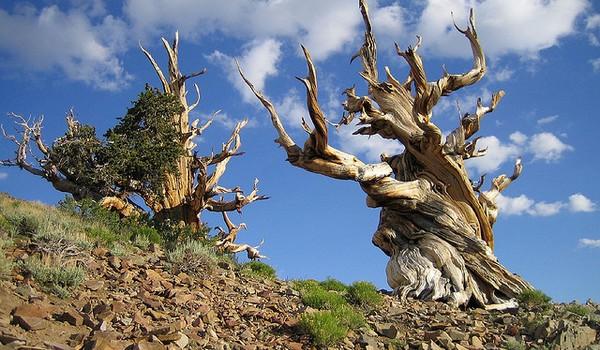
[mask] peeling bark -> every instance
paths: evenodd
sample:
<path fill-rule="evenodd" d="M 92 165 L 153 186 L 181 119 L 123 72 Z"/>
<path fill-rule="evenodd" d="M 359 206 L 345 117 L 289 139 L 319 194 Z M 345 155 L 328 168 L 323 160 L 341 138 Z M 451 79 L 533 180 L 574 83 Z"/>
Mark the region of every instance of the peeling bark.
<path fill-rule="evenodd" d="M 298 146 L 287 133 L 273 104 L 240 72 L 244 80 L 269 113 L 273 125 L 279 136 L 276 142 L 283 146 L 292 165 L 333 178 L 357 181 L 367 196 L 367 206 L 381 209 L 379 226 L 373 237 L 373 243 L 390 257 L 386 271 L 389 284 L 400 297 L 412 297 L 431 300 L 443 300 L 458 305 L 476 304 L 491 307 L 503 304 L 531 286 L 520 277 L 507 271 L 493 255 L 494 239 L 492 228 L 498 212 L 496 196 L 521 174 L 522 166 L 518 159 L 512 176 L 502 175 L 494 179 L 490 190 L 481 192 L 484 178 L 475 186 L 469 178 L 464 163 L 466 159 L 484 155 L 486 150 L 476 148 L 477 138 L 468 141 L 479 129 L 482 117 L 496 108 L 505 92 L 501 91 L 494 94 L 488 107 L 478 100 L 476 112 L 463 116 L 458 127 L 444 141 L 441 131 L 432 121 L 432 110 L 442 97 L 479 81 L 487 71 L 485 57 L 477 36 L 474 12 L 470 12 L 468 27 L 464 30 L 456 27 L 469 41 L 473 52 L 473 68 L 462 74 L 445 73 L 436 81 L 428 82 L 421 56 L 417 53 L 423 39 L 418 36 L 415 46 L 402 50 L 396 45 L 397 52 L 409 65 L 409 75 L 402 83 L 393 76 L 389 68 L 385 67 L 386 81 L 380 83 L 377 67 L 377 49 L 365 0 L 360 0 L 359 5 L 365 26 L 364 44 L 352 59 L 361 58 L 363 70 L 360 74 L 367 84 L 369 96 L 357 96 L 354 88 L 346 89 L 345 113 L 338 126 L 347 125 L 358 116 L 360 127 L 354 135 L 379 135 L 384 138 L 397 140 L 405 146 L 404 153 L 390 156 L 382 154 L 382 163 L 365 164 L 352 155 L 331 147 L 328 142 L 327 122 L 319 106 L 316 70 L 307 49 L 302 46 L 308 67 L 307 78 L 299 78 L 306 87 L 309 116 L 314 128 L 303 126 L 311 134 L 302 147 Z"/>

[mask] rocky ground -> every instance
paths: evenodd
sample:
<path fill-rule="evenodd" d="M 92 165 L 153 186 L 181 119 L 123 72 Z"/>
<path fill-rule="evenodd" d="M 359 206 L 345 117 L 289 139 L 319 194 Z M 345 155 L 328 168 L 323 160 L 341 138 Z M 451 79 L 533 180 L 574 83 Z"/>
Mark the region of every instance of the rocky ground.
<path fill-rule="evenodd" d="M 97 248 L 77 259 L 87 268 L 87 280 L 72 292 L 71 297 L 62 299 L 42 291 L 32 279 L 15 268 L 8 278 L 0 283 L 0 349 L 14 349 L 314 349 L 309 336 L 298 327 L 300 314 L 313 311 L 303 305 L 298 293 L 288 282 L 261 278 L 244 273 L 234 264 L 222 262 L 210 273 L 199 274 L 173 273 L 159 247 L 151 244 L 149 251 L 118 257 L 103 248 Z M 442 303 L 409 300 L 402 302 L 386 294 L 384 304 L 366 314 L 368 326 L 348 333 L 346 339 L 331 349 L 524 349 L 528 348 L 551 349 L 600 349 L 598 342 L 600 330 L 600 305 L 590 302 L 577 308 L 554 304 L 547 310 L 538 307 L 500 312 L 479 309 L 459 310 Z M 6 251 L 7 257 L 18 261 L 33 253 L 27 247 L 17 246 Z"/>

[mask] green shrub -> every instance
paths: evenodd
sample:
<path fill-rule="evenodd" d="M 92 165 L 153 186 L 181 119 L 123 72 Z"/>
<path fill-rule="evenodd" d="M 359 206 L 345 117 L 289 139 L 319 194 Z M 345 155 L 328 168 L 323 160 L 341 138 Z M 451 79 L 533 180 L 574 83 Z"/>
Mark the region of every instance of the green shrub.
<path fill-rule="evenodd" d="M 583 305 L 579 304 L 569 304 L 565 306 L 565 310 L 583 317 L 589 315 L 592 311 L 591 309 Z"/>
<path fill-rule="evenodd" d="M 332 345 L 344 339 L 348 331 L 348 327 L 342 324 L 336 316 L 330 311 L 318 311 L 311 313 L 304 313 L 301 317 L 300 326 L 304 331 L 310 335 L 315 345 L 322 346 Z"/>
<path fill-rule="evenodd" d="M 13 264 L 12 260 L 6 257 L 5 252 L 5 248 L 13 244 L 10 239 L 3 237 L 3 235 L 0 231 L 0 279 L 6 279 L 10 274 L 13 268 Z"/>
<path fill-rule="evenodd" d="M 348 299 L 352 304 L 363 307 L 375 307 L 379 305 L 383 302 L 383 298 L 376 288 L 372 283 L 364 281 L 357 281 L 352 284 L 348 289 Z"/>
<path fill-rule="evenodd" d="M 26 216 L 22 216 L 16 225 L 16 233 L 20 235 L 34 235 L 37 231 L 39 227 L 39 221 L 32 217 Z"/>
<path fill-rule="evenodd" d="M 505 342 L 505 346 L 507 350 L 525 350 L 526 348 L 525 344 L 515 339 L 510 339 Z"/>
<path fill-rule="evenodd" d="M 345 285 L 345 284 L 338 280 L 330 277 L 319 283 L 325 289 L 330 291 L 347 292 L 349 287 Z"/>
<path fill-rule="evenodd" d="M 293 280 L 291 283 L 292 288 L 293 288 L 302 294 L 305 290 L 312 288 L 315 288 L 320 286 L 319 282 L 313 279 L 309 279 L 305 280 Z"/>
<path fill-rule="evenodd" d="M 190 240 L 185 242 L 174 249 L 167 252 L 167 259 L 172 264 L 176 271 L 190 273 L 198 273 L 204 271 L 209 272 L 213 272 L 220 258 L 213 247 L 204 245 L 203 242 L 195 240 Z"/>
<path fill-rule="evenodd" d="M 276 279 L 277 277 L 275 269 L 267 264 L 259 261 L 252 261 L 246 263 L 242 265 L 242 271 L 245 271 L 253 275 L 269 279 Z"/>
<path fill-rule="evenodd" d="M 345 304 L 347 304 L 343 296 L 335 292 L 326 290 L 318 284 L 316 286 L 312 287 L 305 288 L 301 293 L 301 298 L 303 303 L 308 306 L 319 309 L 333 309 Z"/>
<path fill-rule="evenodd" d="M 520 305 L 529 308 L 538 308 L 544 310 L 550 309 L 550 304 L 551 298 L 541 291 L 539 290 L 526 290 L 521 293 L 517 298 Z"/>
<path fill-rule="evenodd" d="M 24 272 L 29 273 L 40 286 L 47 291 L 63 298 L 68 297 L 72 288 L 76 287 L 85 280 L 85 270 L 78 266 L 48 265 L 43 263 L 38 259 L 31 258 L 21 263 L 20 267 Z"/>
<path fill-rule="evenodd" d="M 340 323 L 349 328 L 353 330 L 356 330 L 366 325 L 366 322 L 364 316 L 349 305 L 341 305 L 336 308 L 332 310 L 333 315 L 337 318 Z"/>

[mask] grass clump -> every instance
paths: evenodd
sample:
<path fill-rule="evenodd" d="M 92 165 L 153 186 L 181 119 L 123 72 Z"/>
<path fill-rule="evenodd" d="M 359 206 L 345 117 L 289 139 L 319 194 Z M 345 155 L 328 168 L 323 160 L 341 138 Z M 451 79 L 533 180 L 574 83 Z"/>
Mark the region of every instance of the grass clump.
<path fill-rule="evenodd" d="M 339 321 L 335 314 L 330 311 L 316 311 L 318 312 L 306 313 L 303 314 L 300 321 L 300 327 L 311 336 L 315 345 L 322 346 L 326 346 L 334 344 L 344 339 L 349 329 Z"/>
<path fill-rule="evenodd" d="M 209 272 L 213 272 L 218 262 L 224 258 L 219 256 L 213 247 L 207 246 L 202 241 L 188 240 L 174 249 L 167 252 L 167 259 L 172 264 L 176 271 L 181 272 L 196 274 L 204 271 Z"/>
<path fill-rule="evenodd" d="M 317 287 L 306 290 L 304 293 L 301 293 L 302 302 L 306 305 L 314 308 L 321 309 L 334 309 L 342 305 L 346 304 L 344 297 L 334 292 L 328 291 L 321 287 Z"/>
<path fill-rule="evenodd" d="M 299 291 L 303 303 L 308 306 L 320 310 L 312 312 L 306 312 L 301 316 L 300 326 L 302 330 L 311 336 L 315 345 L 320 346 L 325 346 L 337 343 L 343 339 L 349 330 L 355 330 L 365 326 L 366 322 L 363 314 L 348 303 L 348 294 L 349 288 L 341 282 L 329 277 L 327 280 L 320 282 L 313 280 L 304 280 L 294 281 L 292 286 Z"/>
<path fill-rule="evenodd" d="M 321 282 L 320 283 L 321 286 L 325 289 L 329 291 L 335 291 L 339 292 L 344 293 L 348 291 L 348 286 L 336 279 L 329 277 L 328 278 Z"/>
<path fill-rule="evenodd" d="M 85 270 L 80 267 L 76 266 L 48 265 L 38 259 L 32 258 L 22 262 L 19 267 L 26 273 L 30 274 L 37 283 L 45 290 L 62 298 L 70 297 L 70 290 L 76 287 L 85 280 Z"/>
<path fill-rule="evenodd" d="M 242 265 L 242 271 L 252 275 L 268 279 L 276 279 L 277 277 L 275 269 L 267 264 L 259 261 L 251 261 Z"/>
<path fill-rule="evenodd" d="M 541 291 L 539 290 L 526 290 L 521 293 L 517 298 L 520 305 L 524 306 L 530 309 L 534 308 L 538 309 L 545 310 L 549 309 L 550 307 L 551 298 Z"/>
<path fill-rule="evenodd" d="M 347 296 L 349 301 L 353 304 L 358 306 L 370 308 L 379 306 L 383 301 L 382 295 L 378 292 L 376 288 L 372 283 L 364 281 L 356 281 L 348 288 L 348 292 Z"/>
<path fill-rule="evenodd" d="M 519 341 L 515 339 L 510 339 L 505 342 L 505 346 L 507 350 L 524 350 L 526 349 L 526 345 L 522 342 Z"/>
<path fill-rule="evenodd" d="M 12 245 L 12 241 L 8 238 L 3 236 L 2 232 L 0 232 L 0 279 L 4 279 L 9 277 L 14 265 L 11 259 L 7 258 L 5 254 L 5 250 L 8 246 Z"/>
<path fill-rule="evenodd" d="M 566 305 L 564 309 L 569 312 L 573 313 L 582 317 L 589 315 L 592 311 L 591 309 L 585 306 L 580 304 L 573 303 L 571 304 Z"/>

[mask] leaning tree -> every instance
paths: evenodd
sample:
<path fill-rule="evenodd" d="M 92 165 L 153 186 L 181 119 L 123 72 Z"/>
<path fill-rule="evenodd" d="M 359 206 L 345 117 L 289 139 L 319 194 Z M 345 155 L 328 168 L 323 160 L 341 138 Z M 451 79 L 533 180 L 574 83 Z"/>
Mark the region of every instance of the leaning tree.
<path fill-rule="evenodd" d="M 194 139 L 203 133 L 212 123 L 212 118 L 199 126 L 199 120 L 189 121 L 189 114 L 199 104 L 200 96 L 198 85 L 194 84 L 198 99 L 188 105 L 186 84 L 187 80 L 205 73 L 205 69 L 188 75 L 182 74 L 179 67 L 179 38 L 177 32 L 172 44 L 163 38 L 163 44 L 168 56 L 168 75 L 165 75 L 151 54 L 140 45 L 141 49 L 157 74 L 162 86 L 162 90 L 147 88 L 116 126 L 107 131 L 104 140 L 97 139 L 94 127 L 79 123 L 71 110 L 67 115 L 67 132 L 48 146 L 42 139 L 42 118 L 32 121 L 15 114 L 10 114 L 15 120 L 20 137 L 9 134 L 2 128 L 3 135 L 17 146 L 14 159 L 0 160 L 0 165 L 15 166 L 48 180 L 57 191 L 69 193 L 76 199 L 93 198 L 105 207 L 119 211 L 122 215 L 127 216 L 142 209 L 132 198 L 140 198 L 153 213 L 155 219 L 189 227 L 195 231 L 201 227 L 199 213 L 204 210 L 219 212 L 240 211 L 246 204 L 268 198 L 258 194 L 258 180 L 254 181 L 253 191 L 246 195 L 240 187 L 228 188 L 218 185 L 232 157 L 241 155 L 240 131 L 247 123 L 247 119 L 237 123 L 228 139 L 218 151 L 202 156 L 195 151 Z M 255 247 L 236 245 L 229 236 L 226 251 L 234 252 L 246 250 L 251 258 L 260 257 Z M 31 162 L 28 156 L 33 157 L 35 161 Z M 232 223 L 226 219 L 227 227 Z"/>
<path fill-rule="evenodd" d="M 450 74 L 446 72 L 436 81 L 428 81 L 421 57 L 417 52 L 422 40 L 417 36 L 417 44 L 404 51 L 396 45 L 397 52 L 409 65 L 410 71 L 405 81 L 399 81 L 385 68 L 386 81 L 380 81 L 377 65 L 377 52 L 366 0 L 358 0 L 365 27 L 364 43 L 354 58 L 361 57 L 363 70 L 360 74 L 367 84 L 369 96 L 358 96 L 354 88 L 346 89 L 345 113 L 339 124 L 348 124 L 357 116 L 360 127 L 354 135 L 375 135 L 398 141 L 405 147 L 403 153 L 395 155 L 382 154 L 380 164 L 365 164 L 354 156 L 334 148 L 328 143 L 328 123 L 319 105 L 316 70 L 307 49 L 302 46 L 308 67 L 308 77 L 299 79 L 306 87 L 308 112 L 314 128 L 303 122 L 303 127 L 310 135 L 302 147 L 297 145 L 286 131 L 274 106 L 239 70 L 243 79 L 268 111 L 273 125 L 279 136 L 275 141 L 287 151 L 287 159 L 292 165 L 333 178 L 357 181 L 367 196 L 367 206 L 381 209 L 379 225 L 371 241 L 390 257 L 386 270 L 388 283 L 400 297 L 412 297 L 431 300 L 443 300 L 460 305 L 474 304 L 500 308 L 521 292 L 531 288 L 528 283 L 502 266 L 493 254 L 494 240 L 492 228 L 498 213 L 497 196 L 521 174 L 522 166 L 518 159 L 512 176 L 501 175 L 493 179 L 489 191 L 482 191 L 483 178 L 475 185 L 468 176 L 464 160 L 484 155 L 485 151 L 477 148 L 477 138 L 469 140 L 479 130 L 481 119 L 495 109 L 503 95 L 503 90 L 494 94 L 488 107 L 478 100 L 475 112 L 463 116 L 458 127 L 444 139 L 441 131 L 432 121 L 432 110 L 442 96 L 447 96 L 460 88 L 474 84 L 485 75 L 486 61 L 477 36 L 473 10 L 470 14 L 468 27 L 463 30 L 454 25 L 469 41 L 473 52 L 473 68 L 464 74 Z"/>

